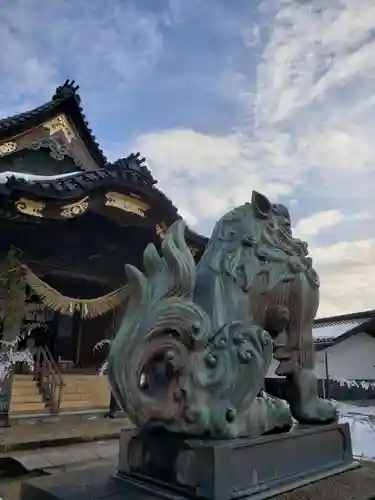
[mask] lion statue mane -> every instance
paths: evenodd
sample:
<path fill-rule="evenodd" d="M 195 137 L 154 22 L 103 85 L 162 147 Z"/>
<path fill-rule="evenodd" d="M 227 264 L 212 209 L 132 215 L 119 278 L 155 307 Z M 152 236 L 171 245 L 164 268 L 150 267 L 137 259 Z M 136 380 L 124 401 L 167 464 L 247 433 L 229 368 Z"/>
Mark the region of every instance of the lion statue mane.
<path fill-rule="evenodd" d="M 333 404 L 318 397 L 317 382 L 314 372 L 314 351 L 312 326 L 319 302 L 319 280 L 304 242 L 292 236 L 290 216 L 285 206 L 272 204 L 266 197 L 254 191 L 251 201 L 227 213 L 216 225 L 200 262 L 196 265 L 184 237 L 185 226 L 181 220 L 171 226 L 163 242 L 160 256 L 152 243 L 144 251 L 144 273 L 130 265 L 125 266 L 129 282 L 129 304 L 111 348 L 108 363 L 110 385 L 119 404 L 138 427 L 161 427 L 173 432 L 222 438 L 259 435 L 271 431 L 291 428 L 293 417 L 304 423 L 324 423 L 336 420 L 337 414 Z M 286 379 L 285 400 L 272 397 L 263 391 L 265 378 L 270 368 L 273 356 L 280 362 L 276 372 Z"/>

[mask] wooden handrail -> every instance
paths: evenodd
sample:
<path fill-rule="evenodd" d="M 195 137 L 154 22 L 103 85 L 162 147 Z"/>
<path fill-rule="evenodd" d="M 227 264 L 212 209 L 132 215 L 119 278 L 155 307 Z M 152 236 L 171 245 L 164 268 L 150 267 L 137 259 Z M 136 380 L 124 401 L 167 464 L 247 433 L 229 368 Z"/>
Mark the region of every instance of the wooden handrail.
<path fill-rule="evenodd" d="M 47 347 L 38 347 L 36 353 L 35 379 L 36 379 L 45 404 L 50 407 L 51 411 L 56 412 L 60 409 L 61 395 L 64 384 L 62 376 L 58 367 L 51 353 Z"/>
<path fill-rule="evenodd" d="M 60 371 L 58 366 L 51 353 L 48 347 L 49 346 L 44 346 L 44 348 L 43 348 L 49 358 L 50 361 L 55 371 L 55 373 L 61 384 L 62 385 L 64 385 L 63 379 Z"/>

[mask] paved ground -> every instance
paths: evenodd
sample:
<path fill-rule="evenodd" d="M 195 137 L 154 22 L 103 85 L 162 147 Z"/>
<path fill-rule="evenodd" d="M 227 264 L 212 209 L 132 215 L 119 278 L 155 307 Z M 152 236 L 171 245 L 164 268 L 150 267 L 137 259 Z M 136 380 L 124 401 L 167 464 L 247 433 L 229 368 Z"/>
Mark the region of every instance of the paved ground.
<path fill-rule="evenodd" d="M 3 470 L 3 475 L 20 474 L 29 473 L 37 471 L 48 471 L 56 467 L 62 468 L 103 459 L 117 458 L 119 449 L 119 441 L 117 440 L 93 442 L 75 445 L 48 448 L 33 450 L 9 452 L 0 457 L 0 477 Z"/>
<path fill-rule="evenodd" d="M 31 419 L 8 428 L 0 428 L 0 453 L 5 453 L 11 451 L 26 449 L 32 449 L 50 446 L 57 446 L 70 444 L 103 440 L 114 439 L 118 437 L 122 428 L 132 428 L 127 418 L 112 419 L 94 418 L 88 420 L 76 419 L 78 420 L 70 419 L 51 422 L 45 421 L 39 421 Z"/>
<path fill-rule="evenodd" d="M 0 500 L 18 500 L 22 483 L 27 480 L 44 476 L 47 474 L 59 474 L 73 471 L 84 470 L 88 468 L 95 474 L 95 467 L 101 467 L 104 465 L 110 467 L 115 473 L 117 461 L 117 456 L 115 457 L 97 458 L 84 463 L 80 463 L 68 464 L 61 466 L 48 467 L 46 470 L 35 470 L 21 476 L 11 477 L 0 477 Z M 76 445 L 77 450 L 88 445 Z M 108 453 L 109 448 L 107 446 L 107 455 Z M 39 453 L 44 454 L 39 449 Z M 75 451 L 76 455 L 80 452 Z M 59 448 L 55 451 L 63 449 Z M 100 451 L 104 452 L 104 448 Z M 117 454 L 117 448 L 116 450 L 116 456 Z"/>
<path fill-rule="evenodd" d="M 274 497 L 273 500 L 374 500 L 375 484 L 374 464 L 370 464 L 364 463 L 361 468 L 320 481 L 299 489 Z M 20 492 L 21 483 L 25 481 L 25 477 L 11 480 L 1 481 L 0 486 L 0 497 L 4 500 L 18 500 Z M 110 459 L 94 462 L 93 463 L 83 464 L 66 469 L 64 472 L 69 472 L 90 469 L 90 474 L 95 475 L 95 468 L 98 467 L 96 475 L 100 475 L 103 465 L 109 469 L 115 471 L 116 466 L 116 462 Z M 56 474 L 60 474 L 61 470 L 56 470 Z M 30 475 L 28 479 L 33 478 Z"/>
<path fill-rule="evenodd" d="M 54 474 L 66 471 L 95 466 L 97 464 L 110 463 L 115 471 L 117 461 L 118 449 L 118 436 L 122 429 L 132 429 L 127 418 L 107 419 L 100 416 L 86 419 L 78 418 L 63 418 L 51 421 L 42 421 L 30 418 L 8 428 L 0 428 L 0 500 L 18 500 L 21 483 L 27 479 L 42 476 L 46 474 Z"/>

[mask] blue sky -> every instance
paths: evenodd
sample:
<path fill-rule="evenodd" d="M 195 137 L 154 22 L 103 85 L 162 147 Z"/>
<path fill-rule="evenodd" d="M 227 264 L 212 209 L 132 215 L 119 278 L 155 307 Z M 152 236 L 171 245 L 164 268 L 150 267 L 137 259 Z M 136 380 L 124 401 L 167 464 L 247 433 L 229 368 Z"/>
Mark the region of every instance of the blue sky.
<path fill-rule="evenodd" d="M 0 55 L 0 115 L 5 116 L 34 107 L 49 99 L 55 88 L 67 78 L 75 79 L 80 86 L 84 109 L 91 126 L 107 156 L 111 159 L 139 150 L 144 155 L 161 188 L 168 194 L 194 229 L 209 235 L 215 220 L 228 209 L 249 199 L 252 189 L 257 189 L 271 198 L 286 203 L 291 209 L 296 235 L 307 239 L 322 282 L 322 298 L 319 316 L 375 308 L 375 218 L 374 188 L 375 182 L 374 105 L 375 46 L 374 42 L 375 4 L 372 0 L 230 0 L 90 0 L 52 0 L 43 3 L 38 0 L 0 0 L 0 42 L 3 49 Z"/>

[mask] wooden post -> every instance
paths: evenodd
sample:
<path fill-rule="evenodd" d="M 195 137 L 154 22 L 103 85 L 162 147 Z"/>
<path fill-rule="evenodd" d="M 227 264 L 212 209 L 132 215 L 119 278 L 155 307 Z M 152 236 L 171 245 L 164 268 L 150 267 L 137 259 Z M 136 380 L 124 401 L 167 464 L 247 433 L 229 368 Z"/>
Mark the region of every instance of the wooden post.
<path fill-rule="evenodd" d="M 9 427 L 9 416 L 11 396 L 12 380 L 12 373 L 9 373 L 5 378 L 0 380 L 0 427 Z M 0 357 L 2 353 L 6 353 L 6 349 L 0 346 Z"/>
<path fill-rule="evenodd" d="M 71 359 L 77 368 L 80 362 L 81 353 L 82 333 L 82 320 L 80 314 L 80 312 L 76 310 L 73 315 L 72 322 L 72 326 L 71 347 L 72 351 L 71 352 Z"/>
<path fill-rule="evenodd" d="M 82 318 L 83 317 L 79 316 L 78 323 L 78 336 L 77 340 L 76 359 L 76 366 L 80 365 L 79 364 L 81 351 L 82 333 Z"/>
<path fill-rule="evenodd" d="M 325 358 L 325 376 L 326 374 L 325 381 L 325 385 L 326 389 L 325 392 L 325 396 L 328 400 L 329 398 L 330 393 L 329 380 L 330 380 L 329 375 L 328 364 L 328 360 L 327 349 L 324 350 Z"/>

